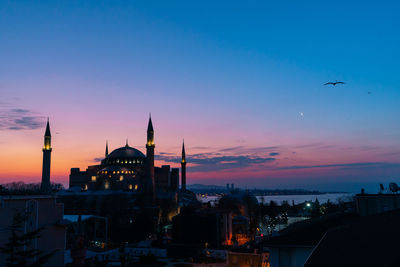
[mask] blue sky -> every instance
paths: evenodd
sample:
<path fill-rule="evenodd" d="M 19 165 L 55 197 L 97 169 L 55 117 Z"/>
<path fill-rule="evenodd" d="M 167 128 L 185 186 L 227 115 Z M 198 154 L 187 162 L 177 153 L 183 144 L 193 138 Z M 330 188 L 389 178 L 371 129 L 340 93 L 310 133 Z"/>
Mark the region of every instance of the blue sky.
<path fill-rule="evenodd" d="M 54 121 L 54 126 L 69 134 L 59 138 L 59 147 L 66 143 L 91 144 L 81 156 L 71 160 L 71 152 L 62 149 L 56 174 L 59 180 L 66 179 L 69 165 L 87 166 L 87 160 L 98 156 L 99 144 L 107 138 L 123 140 L 129 135 L 141 145 L 138 132 L 150 111 L 154 115 L 160 132 L 159 152 L 179 151 L 180 140 L 185 137 L 193 154 L 204 153 L 194 147 L 204 146 L 216 148 L 206 152 L 211 156 L 217 150 L 244 145 L 250 149 L 268 146 L 285 147 L 286 155 L 276 159 L 278 166 L 297 166 L 299 162 L 308 166 L 381 162 L 392 164 L 398 163 L 400 133 L 399 118 L 400 83 L 399 68 L 400 20 L 398 16 L 399 4 L 393 1 L 218 1 L 1 1 L 0 6 L 0 88 L 2 114 L 10 114 L 10 109 L 26 109 L 41 121 L 49 115 Z M 346 174 L 343 183 L 359 183 L 395 179 L 398 175 L 398 168 L 388 174 L 384 164 L 376 166 L 382 170 L 371 175 L 368 168 L 353 174 Z M 260 165 L 258 171 L 234 178 L 244 183 L 262 185 L 281 186 L 280 174 L 262 173 L 265 166 L 255 159 L 254 165 Z M 291 186 L 291 179 L 310 187 L 334 181 L 337 174 L 334 169 L 329 175 L 322 173 L 309 178 L 294 171 L 283 186 Z M 31 144 L 29 131 L 1 130 L 5 140 L 1 145 L 3 150 L 11 150 L 17 141 Z M 210 174 L 199 172 L 199 166 L 193 166 L 195 180 L 218 178 L 222 185 L 228 178 L 214 171 L 219 167 L 214 165 Z M 321 142 L 318 151 L 299 151 L 298 147 Z M 224 157 L 257 157 L 251 152 L 237 151 Z M 328 87 L 321 84 L 337 80 L 346 81 L 344 86 Z M 79 139 L 81 127 L 91 137 L 92 143 Z M 33 179 L 41 174 L 39 169 L 25 175 Z M 8 177 L 14 173 L 6 168 L 2 171 Z M 26 161 L 35 156 L 33 147 Z M 40 129 L 30 129 L 40 137 Z M 365 146 L 376 148 L 366 152 Z M 296 157 L 288 154 L 296 149 Z M 226 171 L 226 166 L 221 166 L 221 171 Z M 106 132 L 103 125 L 110 125 Z"/>

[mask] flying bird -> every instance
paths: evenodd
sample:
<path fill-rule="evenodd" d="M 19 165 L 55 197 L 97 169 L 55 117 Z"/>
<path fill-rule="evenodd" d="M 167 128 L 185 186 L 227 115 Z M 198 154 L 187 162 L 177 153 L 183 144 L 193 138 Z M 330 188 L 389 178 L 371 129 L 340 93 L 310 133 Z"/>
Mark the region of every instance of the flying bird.
<path fill-rule="evenodd" d="M 338 84 L 344 84 L 346 83 L 339 81 L 335 81 L 337 82 L 328 82 L 323 85 L 331 85 L 336 86 Z"/>

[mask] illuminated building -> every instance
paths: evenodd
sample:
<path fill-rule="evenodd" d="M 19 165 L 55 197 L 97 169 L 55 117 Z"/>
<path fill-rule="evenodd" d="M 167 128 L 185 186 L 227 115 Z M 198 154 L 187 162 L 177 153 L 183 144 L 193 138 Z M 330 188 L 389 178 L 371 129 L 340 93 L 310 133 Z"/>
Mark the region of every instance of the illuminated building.
<path fill-rule="evenodd" d="M 82 171 L 78 168 L 71 168 L 69 184 L 70 189 L 75 188 L 82 190 L 96 191 L 103 190 L 119 190 L 143 193 L 154 196 L 159 192 L 177 192 L 179 185 L 179 169 L 171 168 L 168 164 L 160 168 L 154 166 L 155 149 L 154 132 L 152 121 L 150 116 L 147 129 L 146 155 L 139 150 L 130 146 L 127 141 L 125 146 L 116 149 L 109 153 L 108 141 L 106 142 L 105 157 L 99 165 L 88 166 L 87 171 Z"/>

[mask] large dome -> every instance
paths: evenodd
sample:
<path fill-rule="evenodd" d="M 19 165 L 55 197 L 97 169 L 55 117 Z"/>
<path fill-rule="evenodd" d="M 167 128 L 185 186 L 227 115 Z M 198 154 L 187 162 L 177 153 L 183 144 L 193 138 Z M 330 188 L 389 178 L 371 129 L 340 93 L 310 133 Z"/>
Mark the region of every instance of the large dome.
<path fill-rule="evenodd" d="M 146 156 L 140 151 L 136 149 L 129 146 L 124 146 L 126 147 L 121 147 L 111 152 L 107 157 L 108 158 L 146 158 Z"/>

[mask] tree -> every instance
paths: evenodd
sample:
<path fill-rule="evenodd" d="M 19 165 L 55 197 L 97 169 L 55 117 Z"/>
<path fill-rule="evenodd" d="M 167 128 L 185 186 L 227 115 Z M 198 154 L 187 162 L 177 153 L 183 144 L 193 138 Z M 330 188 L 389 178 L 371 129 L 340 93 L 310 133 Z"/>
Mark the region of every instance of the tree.
<path fill-rule="evenodd" d="M 271 200 L 269 204 L 269 211 L 268 215 L 271 217 L 275 217 L 277 216 L 279 212 L 278 210 L 278 206 L 276 202 L 272 200 Z"/>
<path fill-rule="evenodd" d="M 316 197 L 316 199 L 312 206 L 311 215 L 313 217 L 317 217 L 321 215 L 321 207 L 318 199 Z"/>
<path fill-rule="evenodd" d="M 291 208 L 289 202 L 287 200 L 283 200 L 285 201 L 282 201 L 281 206 L 281 212 L 283 213 L 287 213 L 290 209 Z"/>
<path fill-rule="evenodd" d="M 36 267 L 41 266 L 48 261 L 51 256 L 56 252 L 56 250 L 46 253 L 41 252 L 40 250 L 33 247 L 33 243 L 35 239 L 39 237 L 40 233 L 44 228 L 42 227 L 30 232 L 23 232 L 24 226 L 28 219 L 29 213 L 24 210 L 22 211 L 17 211 L 15 214 L 11 225 L 8 229 L 10 232 L 10 236 L 8 242 L 3 246 L 5 247 L 0 247 L 0 252 L 6 255 L 6 260 L 5 267 L 12 267 L 16 266 L 21 267 Z"/>

